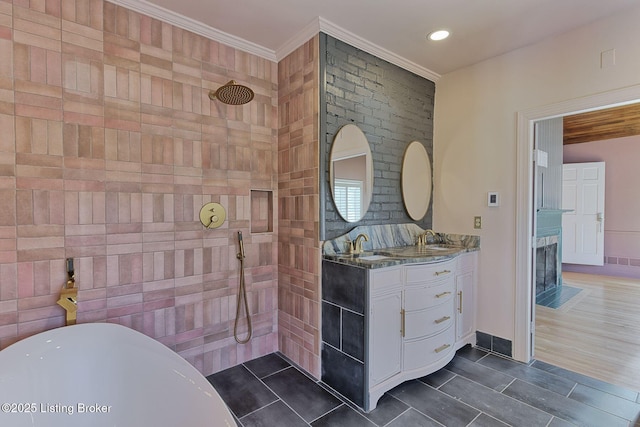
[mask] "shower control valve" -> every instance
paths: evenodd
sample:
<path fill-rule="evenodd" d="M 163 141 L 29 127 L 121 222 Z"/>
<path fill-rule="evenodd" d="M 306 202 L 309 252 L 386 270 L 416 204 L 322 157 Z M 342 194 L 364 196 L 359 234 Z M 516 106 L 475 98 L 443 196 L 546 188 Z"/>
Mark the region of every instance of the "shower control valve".
<path fill-rule="evenodd" d="M 200 215 L 200 220 L 203 225 L 207 228 L 214 229 L 220 227 L 224 222 L 226 218 L 226 212 L 224 207 L 218 203 L 211 202 L 206 204 L 201 208 Z"/>

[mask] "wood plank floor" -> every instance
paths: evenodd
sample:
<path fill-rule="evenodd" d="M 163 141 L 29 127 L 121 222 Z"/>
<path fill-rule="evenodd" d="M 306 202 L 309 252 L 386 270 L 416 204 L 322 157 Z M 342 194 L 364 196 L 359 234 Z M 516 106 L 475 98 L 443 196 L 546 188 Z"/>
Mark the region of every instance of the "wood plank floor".
<path fill-rule="evenodd" d="M 640 280 L 564 272 L 563 277 L 563 284 L 583 289 L 558 309 L 536 306 L 535 349 L 534 358 L 554 365 L 635 390 L 640 392 Z"/>

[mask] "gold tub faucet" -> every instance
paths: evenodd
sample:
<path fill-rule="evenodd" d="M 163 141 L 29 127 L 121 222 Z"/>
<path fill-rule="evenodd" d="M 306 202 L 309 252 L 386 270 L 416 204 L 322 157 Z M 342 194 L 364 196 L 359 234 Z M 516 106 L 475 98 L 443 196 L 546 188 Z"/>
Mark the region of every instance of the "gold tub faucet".
<path fill-rule="evenodd" d="M 73 263 L 73 258 L 66 258 L 67 273 L 68 277 L 66 283 L 61 290 L 60 297 L 56 303 L 66 310 L 66 326 L 76 324 L 77 314 L 77 298 L 78 290 L 75 285 L 75 281 Z"/>

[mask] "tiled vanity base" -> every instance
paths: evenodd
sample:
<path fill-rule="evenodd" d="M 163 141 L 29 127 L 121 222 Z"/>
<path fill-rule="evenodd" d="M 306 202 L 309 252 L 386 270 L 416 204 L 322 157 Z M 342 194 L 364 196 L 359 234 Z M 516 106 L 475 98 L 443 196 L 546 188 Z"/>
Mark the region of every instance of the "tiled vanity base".
<path fill-rule="evenodd" d="M 331 384 L 340 391 L 344 396 L 360 407 L 364 407 L 365 373 L 364 357 L 365 349 L 365 321 L 364 316 L 365 310 L 367 274 L 366 270 L 354 268 L 341 264 L 323 261 L 322 338 L 321 356 L 323 361 L 321 377 L 324 383 Z M 329 281 L 330 276 L 334 286 L 325 286 Z"/>

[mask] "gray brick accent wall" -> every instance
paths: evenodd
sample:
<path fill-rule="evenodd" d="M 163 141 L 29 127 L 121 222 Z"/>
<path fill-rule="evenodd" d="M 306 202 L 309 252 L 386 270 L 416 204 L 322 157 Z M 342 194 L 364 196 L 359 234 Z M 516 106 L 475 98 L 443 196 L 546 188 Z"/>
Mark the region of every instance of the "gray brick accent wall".
<path fill-rule="evenodd" d="M 410 142 L 416 140 L 423 143 L 431 159 L 433 158 L 433 119 L 435 83 L 392 64 L 325 34 L 321 34 L 321 60 L 320 81 L 321 127 L 320 150 L 321 171 L 320 206 L 320 240 L 327 240 L 343 234 L 356 226 L 414 222 L 424 228 L 431 228 L 432 220 L 431 204 L 427 213 L 421 221 L 413 221 L 407 214 L 403 203 L 401 189 L 401 170 L 404 151 Z M 329 154 L 334 136 L 342 126 L 350 123 L 357 124 L 367 137 L 373 154 L 374 172 L 374 184 L 372 200 L 368 211 L 361 221 L 353 223 L 345 222 L 336 211 L 329 184 Z"/>

